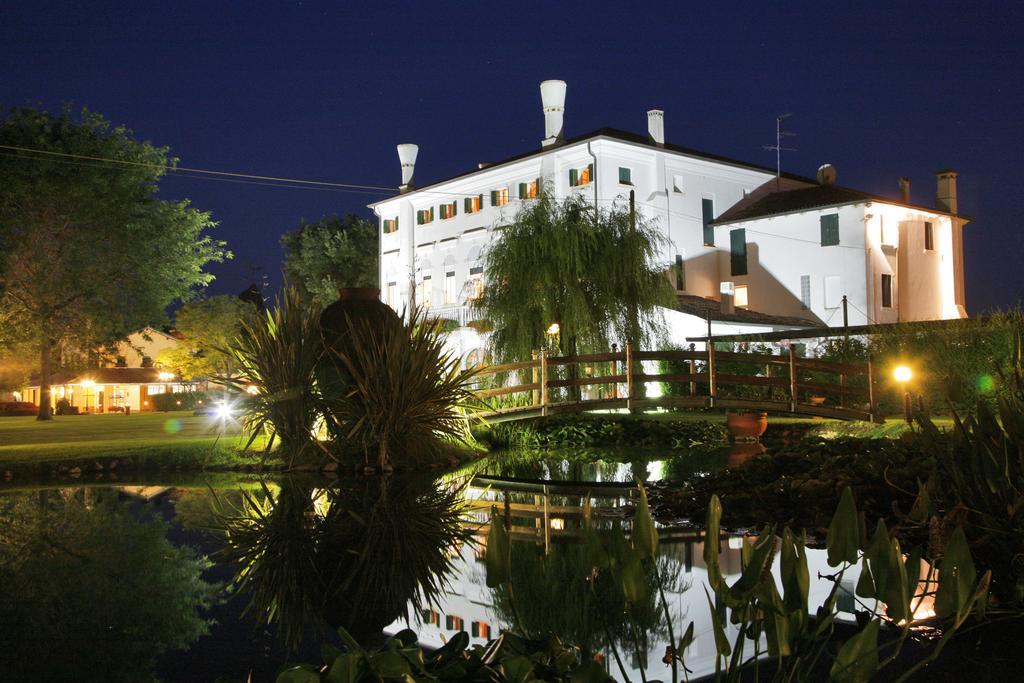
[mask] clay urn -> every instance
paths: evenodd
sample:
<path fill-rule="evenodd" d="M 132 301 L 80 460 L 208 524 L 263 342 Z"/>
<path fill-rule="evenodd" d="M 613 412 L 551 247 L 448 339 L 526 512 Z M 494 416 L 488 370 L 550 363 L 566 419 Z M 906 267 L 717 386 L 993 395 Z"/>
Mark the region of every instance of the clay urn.
<path fill-rule="evenodd" d="M 726 411 L 726 426 L 730 436 L 735 441 L 756 441 L 767 429 L 767 413 L 760 411 Z"/>

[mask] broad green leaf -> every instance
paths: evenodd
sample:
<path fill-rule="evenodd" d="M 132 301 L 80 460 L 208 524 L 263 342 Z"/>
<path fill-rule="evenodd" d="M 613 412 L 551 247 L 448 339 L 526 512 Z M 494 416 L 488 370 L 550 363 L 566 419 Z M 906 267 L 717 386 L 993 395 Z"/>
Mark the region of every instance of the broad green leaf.
<path fill-rule="evenodd" d="M 681 658 L 694 641 L 694 622 L 691 621 L 689 624 L 680 641 L 677 650 L 677 655 Z"/>
<path fill-rule="evenodd" d="M 658 533 L 649 509 L 647 493 L 642 483 L 638 481 L 637 485 L 640 493 L 640 499 L 634 515 L 632 539 L 634 548 L 640 552 L 642 558 L 654 560 L 656 556 L 658 547 Z"/>
<path fill-rule="evenodd" d="M 857 560 L 859 545 L 859 521 L 852 491 L 850 487 L 846 487 L 842 492 L 839 503 L 828 530 L 826 540 L 828 565 L 835 567 L 845 562 L 852 564 Z"/>
<path fill-rule="evenodd" d="M 505 677 L 507 683 L 527 683 L 534 678 L 533 664 L 529 658 L 524 656 L 519 655 L 506 658 L 501 661 L 500 667 Z"/>
<path fill-rule="evenodd" d="M 900 545 L 897 539 L 890 539 L 887 565 L 887 579 L 884 593 L 880 593 L 880 597 L 886 605 L 886 615 L 897 622 L 909 619 L 911 614 L 910 593 L 908 587 L 907 574 Z"/>
<path fill-rule="evenodd" d="M 728 657 L 731 653 L 732 649 L 721 620 L 717 610 L 706 588 L 705 589 L 706 595 L 712 619 L 712 626 L 714 634 L 716 650 L 719 657 Z"/>
<path fill-rule="evenodd" d="M 399 678 L 405 675 L 411 675 L 412 671 L 409 662 L 398 653 L 385 650 L 374 654 L 370 658 L 370 667 L 375 673 L 384 678 Z"/>
<path fill-rule="evenodd" d="M 503 519 L 496 506 L 491 506 L 491 523 L 487 538 L 486 561 L 486 585 L 490 588 L 496 588 L 510 580 L 510 543 Z"/>
<path fill-rule="evenodd" d="M 861 561 L 861 569 L 855 591 L 856 596 L 867 599 L 872 599 L 876 598 L 876 594 L 875 587 L 868 564 L 866 556 Z"/>
<path fill-rule="evenodd" d="M 739 579 L 728 589 L 728 596 L 733 601 L 745 601 L 757 587 L 766 570 L 766 565 L 769 560 L 776 541 L 775 537 L 770 528 L 766 526 L 750 552 L 749 560 Z"/>
<path fill-rule="evenodd" d="M 330 683 L 356 683 L 361 676 L 365 666 L 365 663 L 361 655 L 353 654 L 339 656 L 331 663 L 326 676 L 326 680 Z"/>
<path fill-rule="evenodd" d="M 946 542 L 939 568 L 938 588 L 935 603 L 936 614 L 942 618 L 961 612 L 974 591 L 977 574 L 962 527 L 957 527 Z"/>
<path fill-rule="evenodd" d="M 802 540 L 796 538 L 788 527 L 783 531 L 780 565 L 780 570 L 784 595 L 784 603 L 787 610 L 807 609 L 807 599 L 809 588 L 809 574 L 804 546 Z"/>
<path fill-rule="evenodd" d="M 977 587 L 971 597 L 970 602 L 974 604 L 976 611 L 976 615 L 979 620 L 984 620 L 986 615 L 988 600 L 988 594 L 991 581 L 991 570 L 987 570 L 979 581 Z"/>
<path fill-rule="evenodd" d="M 572 671 L 570 675 L 570 683 L 606 683 L 610 678 L 602 665 L 592 659 L 587 659 Z"/>
<path fill-rule="evenodd" d="M 403 646 L 408 647 L 415 645 L 418 640 L 418 636 L 416 632 L 411 629 L 403 629 L 394 636 L 394 639 L 398 640 Z"/>
<path fill-rule="evenodd" d="M 330 664 L 339 656 L 343 654 L 337 647 L 329 643 L 322 644 L 320 649 L 321 653 L 321 659 L 324 664 Z"/>
<path fill-rule="evenodd" d="M 276 677 L 276 683 L 320 683 L 320 676 L 317 670 L 302 665 L 285 670 Z"/>
<path fill-rule="evenodd" d="M 890 541 L 888 531 L 884 520 L 879 519 L 875 532 L 871 539 L 865 552 L 865 558 L 868 562 L 874 587 L 874 597 L 881 598 L 886 592 L 888 584 L 888 576 Z"/>
<path fill-rule="evenodd" d="M 708 583 L 714 591 L 718 592 L 724 588 L 725 582 L 722 575 L 719 561 L 720 547 L 720 523 L 722 512 L 721 503 L 717 495 L 712 495 L 707 508 L 703 557 L 708 574 Z"/>
<path fill-rule="evenodd" d="M 831 676 L 834 680 L 852 683 L 868 682 L 876 672 L 878 665 L 878 654 L 877 643 L 880 621 L 876 619 L 869 622 L 866 627 L 848 640 L 839 651 L 830 672 Z"/>
<path fill-rule="evenodd" d="M 598 531 L 588 524 L 583 531 L 585 551 L 588 564 L 591 568 L 603 569 L 609 567 L 610 563 L 610 559 L 608 551 L 605 546 Z"/>
<path fill-rule="evenodd" d="M 627 602 L 636 605 L 643 604 L 649 594 L 647 578 L 642 565 L 640 553 L 631 549 L 620 566 L 618 573 L 620 585 Z"/>

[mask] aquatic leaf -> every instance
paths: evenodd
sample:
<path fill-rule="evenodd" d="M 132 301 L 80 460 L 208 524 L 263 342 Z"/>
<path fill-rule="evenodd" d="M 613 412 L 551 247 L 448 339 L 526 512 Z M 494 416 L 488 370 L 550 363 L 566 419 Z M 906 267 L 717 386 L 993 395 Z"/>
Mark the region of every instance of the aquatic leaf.
<path fill-rule="evenodd" d="M 373 654 L 369 659 L 370 667 L 374 673 L 384 678 L 400 678 L 405 675 L 412 675 L 412 670 L 408 661 L 398 653 L 386 650 Z"/>
<path fill-rule="evenodd" d="M 852 491 L 850 487 L 846 487 L 842 492 L 839 503 L 828 530 L 826 540 L 828 565 L 835 567 L 843 563 L 855 563 L 857 559 L 859 546 L 859 521 Z"/>
<path fill-rule="evenodd" d="M 717 495 L 712 495 L 707 508 L 703 554 L 704 563 L 707 569 L 709 586 L 717 593 L 725 587 L 725 582 L 721 571 L 719 559 L 720 549 L 720 523 L 722 512 L 721 503 Z"/>
<path fill-rule="evenodd" d="M 688 626 L 681 639 L 680 640 L 676 653 L 680 658 L 684 655 L 686 650 L 691 646 L 694 641 L 694 623 L 692 620 L 688 625 Z"/>
<path fill-rule="evenodd" d="M 365 668 L 365 663 L 361 655 L 350 654 L 337 656 L 330 666 L 326 675 L 326 680 L 330 683 L 356 683 L 362 675 Z"/>
<path fill-rule="evenodd" d="M 508 533 L 503 520 L 496 506 L 491 506 L 491 523 L 487 538 L 486 558 L 486 585 L 490 588 L 496 588 L 510 580 L 510 543 Z"/>
<path fill-rule="evenodd" d="M 608 674 L 600 663 L 592 659 L 588 659 L 582 663 L 571 672 L 570 677 L 570 683 L 606 683 L 609 679 Z"/>
<path fill-rule="evenodd" d="M 598 531 L 588 524 L 583 531 L 583 537 L 585 552 L 585 557 L 590 568 L 603 569 L 608 568 L 610 564 L 610 558 Z"/>
<path fill-rule="evenodd" d="M 972 559 L 963 528 L 958 526 L 952 533 L 946 542 L 944 552 L 939 567 L 938 589 L 935 601 L 935 608 L 937 616 L 944 617 L 961 613 L 975 589 L 975 583 L 977 576 L 976 569 Z"/>
<path fill-rule="evenodd" d="M 343 654 L 337 647 L 329 643 L 322 644 L 320 649 L 321 653 L 321 660 L 326 664 L 330 664 L 339 656 Z"/>
<path fill-rule="evenodd" d="M 855 590 L 855 595 L 862 598 L 869 599 L 873 599 L 877 596 L 875 586 L 868 563 L 866 555 L 861 561 L 861 570 Z"/>
<path fill-rule="evenodd" d="M 706 595 L 712 619 L 712 626 L 714 634 L 716 650 L 719 657 L 728 657 L 731 653 L 732 649 L 719 614 L 706 588 L 705 589 Z"/>
<path fill-rule="evenodd" d="M 988 601 L 988 593 L 991 581 L 992 574 L 991 570 L 987 570 L 979 581 L 970 601 L 976 607 L 976 615 L 979 620 L 983 620 L 986 614 Z"/>
<path fill-rule="evenodd" d="M 305 665 L 300 665 L 295 667 L 288 669 L 279 674 L 276 679 L 276 683 L 320 683 L 320 676 L 317 670 Z"/>
<path fill-rule="evenodd" d="M 849 639 L 839 651 L 830 672 L 831 677 L 835 680 L 852 683 L 868 682 L 876 672 L 878 665 L 878 654 L 877 643 L 880 621 L 876 619 L 870 621 L 865 628 Z"/>
<path fill-rule="evenodd" d="M 529 658 L 521 655 L 504 658 L 501 663 L 500 667 L 508 683 L 527 683 L 534 678 L 533 664 Z"/>
<path fill-rule="evenodd" d="M 885 595 L 888 583 L 888 574 L 890 541 L 888 531 L 884 520 L 879 519 L 875 532 L 868 545 L 864 557 L 868 561 L 874 588 L 874 597 L 878 598 Z"/>
<path fill-rule="evenodd" d="M 770 526 L 766 526 L 750 552 L 749 560 L 740 577 L 728 590 L 729 604 L 746 601 L 757 587 L 766 571 L 766 565 L 770 558 L 775 545 L 775 537 Z"/>
<path fill-rule="evenodd" d="M 898 623 L 911 617 L 910 591 L 908 585 L 906 568 L 898 539 L 890 539 L 886 567 L 887 576 L 885 590 L 879 594 L 886 606 L 886 615 Z"/>
<path fill-rule="evenodd" d="M 407 628 L 398 632 L 394 637 L 400 644 L 406 647 L 414 646 L 418 640 L 418 636 L 416 632 Z"/>
<path fill-rule="evenodd" d="M 640 552 L 642 558 L 654 560 L 656 556 L 658 547 L 658 533 L 650 512 L 646 490 L 642 483 L 638 481 L 637 485 L 640 493 L 640 499 L 634 515 L 632 539 L 634 548 Z"/>
<path fill-rule="evenodd" d="M 647 578 L 643 568 L 639 552 L 630 549 L 625 555 L 617 573 L 619 577 L 620 585 L 627 602 L 636 605 L 642 604 L 646 599 L 649 593 Z"/>

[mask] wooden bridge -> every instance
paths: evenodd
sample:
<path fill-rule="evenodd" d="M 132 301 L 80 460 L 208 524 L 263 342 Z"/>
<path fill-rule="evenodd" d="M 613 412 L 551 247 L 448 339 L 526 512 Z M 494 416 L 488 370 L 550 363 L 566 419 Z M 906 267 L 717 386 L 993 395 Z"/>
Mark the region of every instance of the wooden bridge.
<path fill-rule="evenodd" d="M 529 361 L 488 366 L 478 369 L 476 395 L 485 405 L 481 417 L 493 422 L 528 419 L 555 414 L 620 409 L 638 412 L 654 408 L 730 409 L 869 421 L 877 421 L 873 363 L 850 363 L 783 355 L 716 351 L 710 343 L 705 350 L 640 351 L 628 345 L 620 352 L 567 356 L 550 356 L 542 351 Z M 660 397 L 645 397 L 644 384 L 657 381 L 670 390 Z M 649 372 L 652 364 L 667 363 L 672 372 Z"/>

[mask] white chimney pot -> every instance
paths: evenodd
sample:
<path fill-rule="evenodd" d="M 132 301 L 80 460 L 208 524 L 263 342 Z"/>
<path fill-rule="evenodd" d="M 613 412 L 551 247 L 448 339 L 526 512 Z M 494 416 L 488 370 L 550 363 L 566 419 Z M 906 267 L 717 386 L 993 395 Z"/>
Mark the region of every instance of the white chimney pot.
<path fill-rule="evenodd" d="M 397 145 L 397 150 L 401 166 L 402 178 L 401 189 L 406 190 L 410 188 L 413 180 L 415 165 L 418 153 L 418 148 L 417 144 L 406 143 Z"/>
<path fill-rule="evenodd" d="M 660 110 L 651 110 L 647 112 L 648 122 L 648 132 L 650 141 L 659 146 L 664 146 L 665 142 L 664 127 L 664 111 Z"/>
<path fill-rule="evenodd" d="M 545 80 L 540 85 L 542 104 L 545 122 L 545 136 L 541 146 L 549 146 L 555 144 L 563 139 L 563 130 L 564 108 L 567 83 L 561 80 Z"/>

